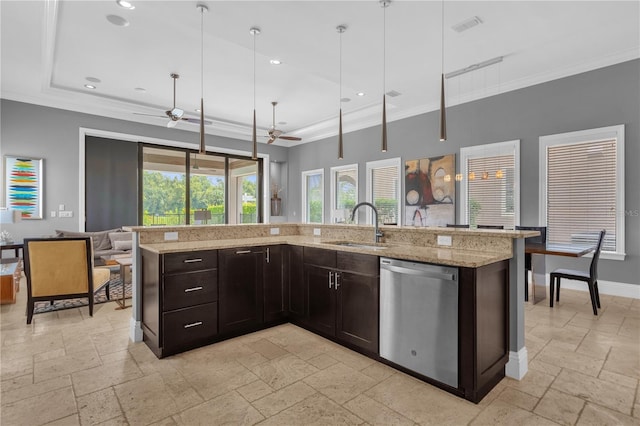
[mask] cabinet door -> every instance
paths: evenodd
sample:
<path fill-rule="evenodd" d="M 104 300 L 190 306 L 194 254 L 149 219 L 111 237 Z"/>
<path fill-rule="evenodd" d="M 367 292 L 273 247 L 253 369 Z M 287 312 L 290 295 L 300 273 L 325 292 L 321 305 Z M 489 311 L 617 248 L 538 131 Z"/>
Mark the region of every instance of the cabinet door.
<path fill-rule="evenodd" d="M 285 286 L 286 282 L 284 275 L 284 260 L 286 247 L 280 245 L 276 246 L 263 247 L 264 255 L 264 322 L 276 321 L 284 318 L 287 312 L 286 303 L 286 290 Z"/>
<path fill-rule="evenodd" d="M 305 290 L 303 259 L 303 248 L 299 246 L 289 246 L 287 251 L 286 264 L 288 272 L 288 295 L 289 315 L 292 320 L 304 322 L 306 318 L 305 299 L 306 301 Z"/>
<path fill-rule="evenodd" d="M 264 254 L 261 249 L 251 248 L 242 248 L 238 249 L 219 250 L 219 333 L 224 333 L 251 328 L 263 322 L 263 272 Z"/>
<path fill-rule="evenodd" d="M 338 285 L 337 298 L 336 337 L 342 340 L 377 354 L 378 350 L 379 322 L 379 289 L 378 276 L 367 275 L 356 273 L 339 271 L 337 281 Z"/>
<path fill-rule="evenodd" d="M 307 307 L 308 313 L 307 322 L 308 326 L 318 331 L 331 336 L 335 336 L 336 302 L 336 292 L 333 285 L 335 270 L 313 265 L 305 264 L 304 268 L 307 297 Z M 331 287 L 328 286 L 331 282 Z"/>

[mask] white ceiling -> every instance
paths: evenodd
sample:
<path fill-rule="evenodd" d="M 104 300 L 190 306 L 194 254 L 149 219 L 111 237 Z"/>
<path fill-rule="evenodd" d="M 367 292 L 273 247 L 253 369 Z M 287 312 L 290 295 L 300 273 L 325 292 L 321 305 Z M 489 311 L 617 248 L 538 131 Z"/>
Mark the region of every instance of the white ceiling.
<path fill-rule="evenodd" d="M 206 133 L 250 140 L 253 102 L 253 39 L 248 30 L 255 25 L 263 31 L 256 39 L 256 100 L 258 126 L 264 134 L 271 124 L 271 101 L 278 101 L 277 127 L 289 135 L 302 137 L 304 143 L 336 135 L 339 103 L 339 36 L 335 26 L 343 24 L 349 28 L 342 36 L 343 59 L 342 96 L 352 100 L 342 104 L 345 132 L 380 124 L 383 87 L 383 10 L 377 0 L 339 1 L 208 1 L 209 13 L 204 15 L 204 94 L 206 118 L 213 121 Z M 161 126 L 168 120 L 133 114 L 142 113 L 163 115 L 172 105 L 172 71 L 181 75 L 177 83 L 177 105 L 194 118 L 200 101 L 200 14 L 195 1 L 134 1 L 135 10 L 122 9 L 114 1 L 1 1 L 1 98 L 56 107 Z M 494 1 L 446 1 L 444 24 L 445 74 L 502 55 L 504 62 L 446 80 L 447 105 L 449 106 L 640 57 L 639 1 Z M 393 1 L 386 11 L 386 91 L 395 90 L 402 95 L 387 99 L 387 114 L 390 121 L 438 109 L 441 66 L 441 1 Z M 460 34 L 450 27 L 476 15 L 484 23 Z M 125 28 L 108 23 L 106 15 L 119 15 L 131 23 Z M 100 79 L 96 90 L 85 89 L 86 76 Z M 198 132 L 199 126 L 181 121 L 179 128 Z M 268 64 L 273 57 L 284 61 L 279 67 Z M 355 95 L 360 91 L 367 93 L 363 98 Z"/>

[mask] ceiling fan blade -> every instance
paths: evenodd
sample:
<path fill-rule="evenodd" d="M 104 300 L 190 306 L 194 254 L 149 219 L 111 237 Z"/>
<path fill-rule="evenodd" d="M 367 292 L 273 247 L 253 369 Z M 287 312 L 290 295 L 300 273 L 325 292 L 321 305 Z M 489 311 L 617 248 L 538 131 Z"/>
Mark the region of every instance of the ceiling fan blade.
<path fill-rule="evenodd" d="M 183 117 L 180 119 L 194 124 L 200 124 L 201 120 L 197 118 Z M 204 120 L 204 124 L 207 125 L 211 125 L 212 123 L 212 121 L 208 120 Z"/>
<path fill-rule="evenodd" d="M 171 120 L 167 123 L 167 127 L 170 128 L 176 127 L 176 126 L 178 122 L 178 121 Z"/>
<path fill-rule="evenodd" d="M 148 116 L 158 118 L 166 118 L 166 116 L 162 116 L 154 114 L 139 113 L 135 112 L 132 114 L 139 115 Z"/>
<path fill-rule="evenodd" d="M 268 142 L 267 140 L 267 144 L 272 144 L 276 139 L 276 137 L 270 136 Z"/>
<path fill-rule="evenodd" d="M 302 139 L 303 138 L 291 136 L 279 136 L 279 139 L 294 141 L 301 141 Z"/>

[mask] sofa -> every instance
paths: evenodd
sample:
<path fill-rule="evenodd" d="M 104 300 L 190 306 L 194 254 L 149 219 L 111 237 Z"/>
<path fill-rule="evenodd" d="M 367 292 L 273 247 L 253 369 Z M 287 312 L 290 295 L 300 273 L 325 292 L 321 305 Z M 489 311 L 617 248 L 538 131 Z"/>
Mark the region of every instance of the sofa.
<path fill-rule="evenodd" d="M 91 237 L 92 241 L 94 265 L 102 265 L 106 262 L 101 258 L 105 256 L 121 254 L 130 254 L 132 249 L 132 233 L 124 231 L 120 228 L 101 231 L 84 232 L 60 230 L 56 230 L 56 237 Z"/>

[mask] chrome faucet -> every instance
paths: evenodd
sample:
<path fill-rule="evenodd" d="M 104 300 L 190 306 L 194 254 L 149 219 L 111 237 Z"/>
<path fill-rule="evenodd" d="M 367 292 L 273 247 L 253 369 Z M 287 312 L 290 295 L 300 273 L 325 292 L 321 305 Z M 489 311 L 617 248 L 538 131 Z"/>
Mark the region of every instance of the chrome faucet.
<path fill-rule="evenodd" d="M 379 244 L 381 236 L 383 236 L 383 232 L 379 229 L 378 224 L 378 212 L 376 208 L 372 203 L 366 202 L 361 202 L 356 205 L 353 209 L 351 215 L 351 220 L 353 221 L 355 217 L 355 214 L 358 208 L 364 205 L 371 207 L 374 215 L 373 219 L 374 231 L 374 242 Z"/>

